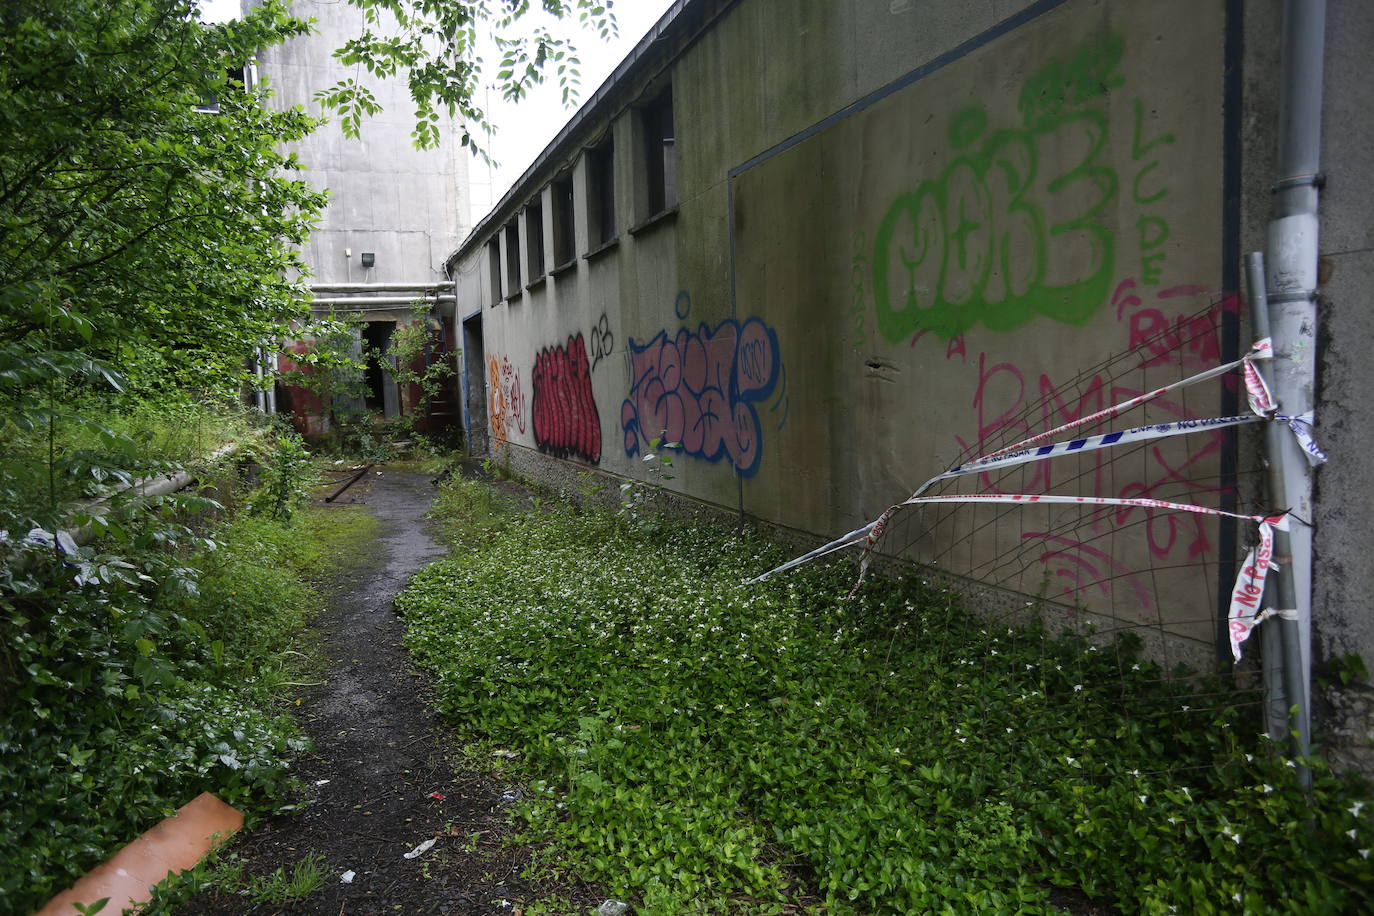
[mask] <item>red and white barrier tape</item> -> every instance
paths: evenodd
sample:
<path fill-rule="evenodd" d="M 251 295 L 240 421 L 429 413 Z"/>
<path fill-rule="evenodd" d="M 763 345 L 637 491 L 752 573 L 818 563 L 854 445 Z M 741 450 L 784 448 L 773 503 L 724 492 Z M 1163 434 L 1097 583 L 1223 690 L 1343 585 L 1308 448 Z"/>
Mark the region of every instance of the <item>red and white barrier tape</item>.
<path fill-rule="evenodd" d="M 1241 660 L 1241 644 L 1248 639 L 1253 628 L 1269 616 L 1281 616 L 1288 612 L 1259 611 L 1268 572 L 1279 568 L 1273 561 L 1274 527 L 1287 531 L 1287 517 L 1277 516 L 1260 520 L 1258 544 L 1249 551 L 1239 573 L 1231 595 L 1228 617 L 1228 630 L 1234 661 Z"/>
<path fill-rule="evenodd" d="M 1241 659 L 1241 646 L 1255 626 L 1269 617 L 1292 615 L 1290 611 L 1259 611 L 1265 580 L 1273 564 L 1273 528 L 1287 529 L 1287 516 L 1244 515 L 1202 506 L 1157 500 L 1029 494 L 974 494 L 926 497 L 920 495 L 936 482 L 976 473 L 1159 438 L 1213 430 L 1260 421 L 1286 421 L 1307 459 L 1314 467 L 1327 459 L 1311 434 L 1312 413 L 1288 418 L 1277 413 L 1279 405 L 1252 361 L 1273 357 L 1272 342 L 1267 338 L 1255 343 L 1244 357 L 1121 402 L 947 470 L 922 484 L 908 499 L 885 510 L 876 520 L 748 581 L 754 583 L 853 544 L 863 543 L 859 577 L 849 595 L 852 599 L 865 578 L 876 542 L 881 538 L 892 516 L 904 506 L 929 503 L 954 503 L 1069 504 L 1147 508 L 1250 520 L 1258 523 L 1258 543 L 1248 554 L 1233 589 L 1228 615 L 1228 628 L 1234 659 Z M 1254 415 L 1180 421 L 1152 425 L 1044 445 L 1037 444 L 1076 428 L 1106 420 L 1171 392 L 1217 377 L 1236 368 L 1242 369 L 1248 404 Z"/>
<path fill-rule="evenodd" d="M 1273 354 L 1272 343 L 1268 337 L 1255 343 L 1247 354 L 1240 359 L 1224 364 L 1123 401 L 1104 409 L 1028 438 L 981 457 L 986 459 L 1021 450 L 1074 429 L 1114 418 L 1124 412 L 1167 394 L 1220 376 L 1234 369 L 1245 367 L 1247 394 L 1251 409 L 1259 416 L 1267 417 L 1273 411 L 1264 407 L 1273 401 L 1261 377 L 1250 365 L 1252 360 L 1271 358 Z M 1253 387 L 1250 379 L 1253 374 Z"/>

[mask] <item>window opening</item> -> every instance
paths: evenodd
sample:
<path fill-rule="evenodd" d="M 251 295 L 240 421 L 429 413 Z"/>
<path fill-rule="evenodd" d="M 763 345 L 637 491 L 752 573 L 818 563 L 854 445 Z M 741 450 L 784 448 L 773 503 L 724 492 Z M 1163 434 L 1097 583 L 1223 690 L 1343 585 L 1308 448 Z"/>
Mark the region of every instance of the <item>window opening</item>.
<path fill-rule="evenodd" d="M 588 189 L 589 221 L 589 246 L 594 248 L 607 243 L 615 238 L 617 231 L 615 211 L 614 172 L 614 146 L 609 140 L 600 146 L 589 150 L 586 157 Z"/>
<path fill-rule="evenodd" d="M 645 171 L 647 182 L 647 218 L 666 211 L 677 203 L 675 180 L 675 144 L 671 89 L 667 89 L 641 112 L 643 134 Z"/>
<path fill-rule="evenodd" d="M 528 275 L 531 281 L 541 278 L 545 274 L 542 204 L 536 201 L 531 203 L 526 207 L 525 214 L 528 263 Z"/>
<path fill-rule="evenodd" d="M 504 239 L 507 271 L 506 286 L 508 296 L 514 296 L 519 292 L 522 284 L 521 279 L 519 251 L 519 236 L 517 224 L 513 219 L 504 229 Z"/>
<path fill-rule="evenodd" d="M 553 238 L 555 267 L 561 266 L 572 261 L 575 256 L 575 222 L 573 184 L 571 175 L 567 175 L 553 181 L 551 188 L 551 200 L 553 219 Z"/>

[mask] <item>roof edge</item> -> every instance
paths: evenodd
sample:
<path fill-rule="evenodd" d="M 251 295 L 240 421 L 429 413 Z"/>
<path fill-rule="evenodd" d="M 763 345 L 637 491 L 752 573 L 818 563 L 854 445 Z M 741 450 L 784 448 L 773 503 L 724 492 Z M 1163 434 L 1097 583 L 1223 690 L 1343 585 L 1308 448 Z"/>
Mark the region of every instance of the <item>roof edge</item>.
<path fill-rule="evenodd" d="M 444 260 L 445 271 L 450 274 L 452 264 L 470 250 L 479 238 L 484 237 L 492 225 L 500 225 L 515 209 L 514 202 L 524 197 L 536 177 L 547 168 L 549 163 L 570 146 L 573 138 L 606 109 L 611 107 L 611 96 L 633 75 L 648 65 L 651 50 L 658 41 L 678 36 L 681 30 L 687 28 L 684 14 L 688 9 L 706 6 L 712 0 L 676 0 L 600 85 L 591 98 L 579 108 L 484 218 L 473 226 L 466 236 Z M 733 2 L 726 2 L 725 7 L 733 6 Z"/>

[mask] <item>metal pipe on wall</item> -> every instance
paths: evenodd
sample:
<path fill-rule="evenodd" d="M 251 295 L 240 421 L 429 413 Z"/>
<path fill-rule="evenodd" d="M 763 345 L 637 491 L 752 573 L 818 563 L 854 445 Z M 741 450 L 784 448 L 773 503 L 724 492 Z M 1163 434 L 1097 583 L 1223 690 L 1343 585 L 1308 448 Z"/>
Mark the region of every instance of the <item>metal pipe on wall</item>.
<path fill-rule="evenodd" d="M 1283 413 L 1297 417 L 1314 410 L 1316 358 L 1319 170 L 1326 0 L 1286 0 L 1283 14 L 1279 132 L 1279 177 L 1274 186 L 1274 216 L 1268 227 L 1267 251 L 1269 303 L 1274 353 L 1272 368 L 1275 395 Z M 1284 436 L 1279 446 L 1283 470 L 1283 506 L 1293 514 L 1290 537 L 1296 620 L 1280 622 L 1295 629 L 1300 652 L 1300 694 L 1291 698 L 1299 707 L 1298 729 L 1303 736 L 1310 732 L 1310 715 L 1307 699 L 1311 680 L 1312 470 L 1294 437 Z"/>
<path fill-rule="evenodd" d="M 1308 706 L 1307 687 L 1304 683 L 1300 636 L 1296 621 L 1279 615 L 1261 625 L 1264 679 L 1266 691 L 1266 730 L 1274 742 L 1289 743 L 1290 729 L 1297 734 L 1291 743 L 1292 756 L 1304 758 L 1310 753 L 1310 736 L 1306 727 Z M 1297 603 L 1290 531 L 1275 529 L 1273 555 L 1278 568 L 1270 573 L 1263 602 L 1267 610 L 1279 611 L 1295 608 Z M 1284 445 L 1291 437 L 1285 423 L 1275 419 L 1265 425 L 1265 459 L 1268 490 L 1271 508 L 1284 498 L 1285 464 Z M 1253 252 L 1246 256 L 1246 274 L 1255 339 L 1270 337 L 1271 327 L 1263 253 Z M 1260 361 L 1253 365 L 1267 384 L 1272 382 L 1270 369 Z M 1299 765 L 1299 782 L 1310 786 L 1310 770 Z M 1290 708 L 1298 707 L 1296 721 L 1290 722 Z"/>
<path fill-rule="evenodd" d="M 313 292 L 388 291 L 426 291 L 451 288 L 454 282 L 450 280 L 424 283 L 388 283 L 384 282 L 368 283 L 328 283 L 312 284 L 308 287 Z"/>
<path fill-rule="evenodd" d="M 449 295 L 443 295 L 435 296 L 431 295 L 422 297 L 386 296 L 369 297 L 365 296 L 315 298 L 309 303 L 313 306 L 409 306 L 417 302 L 432 304 L 436 303 L 456 303 L 456 297 Z"/>

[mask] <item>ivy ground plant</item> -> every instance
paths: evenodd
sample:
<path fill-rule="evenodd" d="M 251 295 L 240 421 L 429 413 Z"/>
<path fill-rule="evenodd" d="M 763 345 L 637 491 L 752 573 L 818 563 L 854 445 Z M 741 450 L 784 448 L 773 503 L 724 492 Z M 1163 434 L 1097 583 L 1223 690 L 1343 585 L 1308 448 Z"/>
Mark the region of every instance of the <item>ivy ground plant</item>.
<path fill-rule="evenodd" d="M 853 580 L 846 569 L 810 570 L 752 587 L 741 583 L 780 560 L 776 550 L 746 537 L 703 526 L 668 525 L 650 532 L 605 515 L 552 512 L 482 524 L 482 536 L 420 575 L 400 600 L 413 653 L 437 678 L 439 702 L 459 728 L 502 749 L 518 751 L 532 788 L 518 810 L 551 862 L 606 885 L 648 914 L 795 912 L 798 880 L 824 898 L 817 911 L 837 913 L 1048 912 L 1054 887 L 1074 888 L 1133 913 L 1353 912 L 1365 909 L 1374 890 L 1374 824 L 1361 792 L 1312 761 L 1316 786 L 1304 797 L 1288 764 L 1267 746 L 1254 707 L 1214 685 L 1171 679 L 1123 645 L 1105 646 L 982 622 L 953 595 L 912 580 L 870 582 L 852 602 L 841 601 Z"/>

